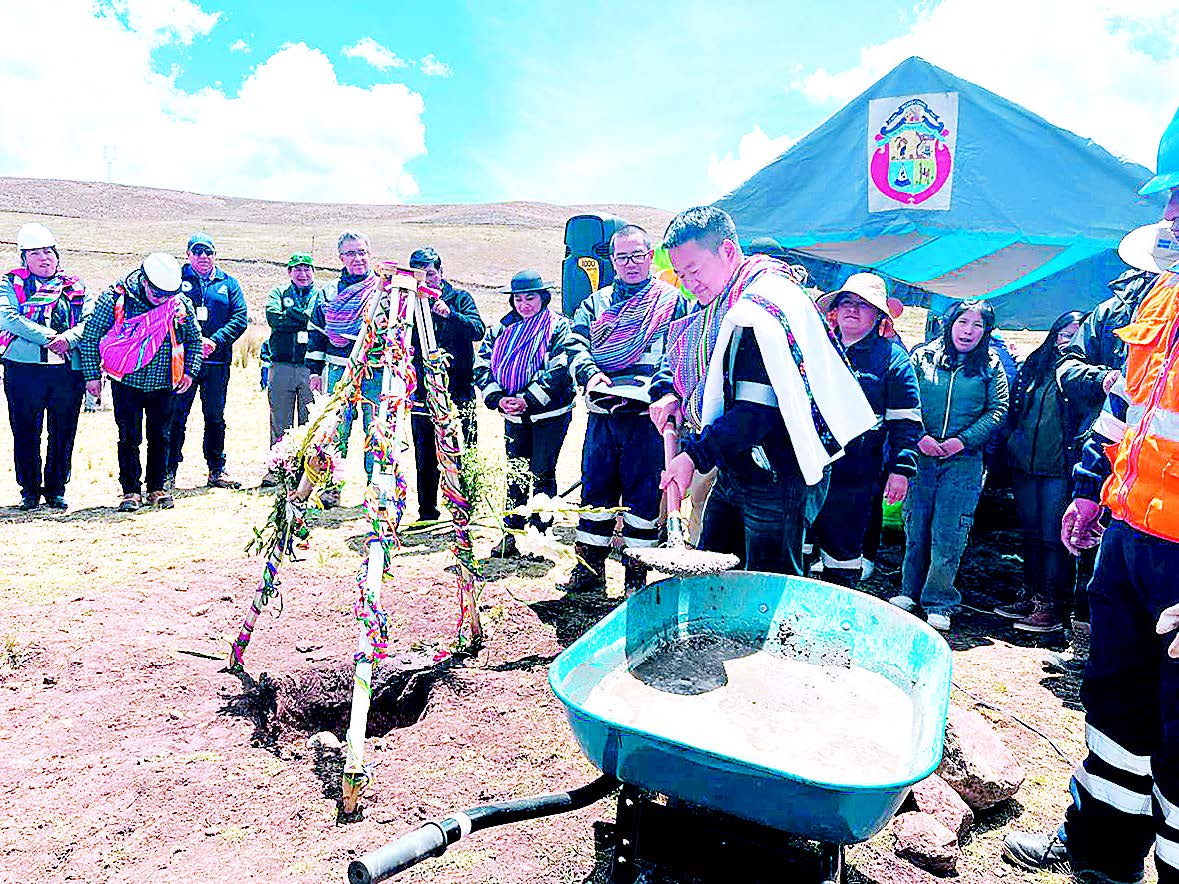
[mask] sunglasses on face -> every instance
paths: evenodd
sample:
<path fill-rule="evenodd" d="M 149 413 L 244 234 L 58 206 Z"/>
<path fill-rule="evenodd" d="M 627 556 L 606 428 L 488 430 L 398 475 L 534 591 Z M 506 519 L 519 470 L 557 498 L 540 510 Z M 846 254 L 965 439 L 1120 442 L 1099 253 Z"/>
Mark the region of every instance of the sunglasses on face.
<path fill-rule="evenodd" d="M 215 253 L 213 248 L 202 245 L 196 245 L 189 251 L 195 256 L 209 256 Z"/>

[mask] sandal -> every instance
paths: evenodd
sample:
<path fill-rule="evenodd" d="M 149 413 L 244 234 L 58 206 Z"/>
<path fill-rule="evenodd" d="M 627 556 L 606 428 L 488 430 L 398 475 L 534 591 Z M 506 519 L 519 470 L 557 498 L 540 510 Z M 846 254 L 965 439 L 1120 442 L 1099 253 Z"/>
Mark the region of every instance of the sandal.
<path fill-rule="evenodd" d="M 160 490 L 158 491 L 149 492 L 148 497 L 148 504 L 152 506 L 156 506 L 162 509 L 170 509 L 174 507 L 174 498 L 167 490 Z"/>

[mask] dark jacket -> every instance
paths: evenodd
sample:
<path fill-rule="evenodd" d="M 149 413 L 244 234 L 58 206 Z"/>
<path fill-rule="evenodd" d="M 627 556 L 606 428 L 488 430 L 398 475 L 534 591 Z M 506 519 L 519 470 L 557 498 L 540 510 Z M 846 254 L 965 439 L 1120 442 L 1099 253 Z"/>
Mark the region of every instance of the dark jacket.
<path fill-rule="evenodd" d="M 232 345 L 246 330 L 248 322 L 247 305 L 240 285 L 235 278 L 225 273 L 219 268 L 215 268 L 209 281 L 205 283 L 187 262 L 182 269 L 182 291 L 197 312 L 197 319 L 203 337 L 213 340 L 217 346 L 202 362 L 210 364 L 228 364 L 232 357 Z"/>
<path fill-rule="evenodd" d="M 448 387 L 452 400 L 456 402 L 469 402 L 474 396 L 474 344 L 482 339 L 485 333 L 485 326 L 472 297 L 467 291 L 455 288 L 445 279 L 442 283 L 442 300 L 450 309 L 450 314 L 444 318 L 430 311 L 438 347 L 451 356 L 448 374 Z M 413 364 L 417 378 L 424 377 L 422 350 L 415 325 L 412 342 L 414 350 Z M 424 387 L 420 382 L 415 400 L 422 402 L 420 392 Z"/>
<path fill-rule="evenodd" d="M 832 465 L 839 473 L 876 478 L 883 472 L 911 477 L 916 473 L 917 443 L 923 433 L 917 379 L 908 355 L 899 344 L 874 333 L 846 348 L 846 356 L 880 424 L 847 444 L 843 457 Z M 886 441 L 888 455 L 885 461 Z"/>
<path fill-rule="evenodd" d="M 751 330 L 745 329 L 730 340 L 726 361 L 732 356 L 732 369 L 724 375 L 724 406 L 722 414 L 695 436 L 686 439 L 684 448 L 700 473 L 706 473 L 716 467 L 746 482 L 773 475 L 802 477 L 779 407 L 758 401 L 757 390 L 773 389 L 755 334 Z"/>
<path fill-rule="evenodd" d="M 1080 325 L 1056 370 L 1057 382 L 1075 410 L 1081 415 L 1078 426 L 1068 428 L 1073 436 L 1083 435 L 1091 427 L 1106 398 L 1103 383 L 1108 375 L 1123 368 L 1126 355 L 1126 345 L 1114 332 L 1130 324 L 1139 305 L 1157 278 L 1157 274 L 1132 268 L 1110 283 L 1111 297 L 1099 304 Z"/>
<path fill-rule="evenodd" d="M 266 320 L 272 330 L 269 342 L 271 362 L 303 364 L 307 350 L 309 317 L 316 301 L 324 296 L 322 288 L 313 285 L 302 292 L 292 283 L 285 287 L 275 287 L 269 295 L 266 306 Z"/>
<path fill-rule="evenodd" d="M 910 358 L 916 372 L 920 395 L 924 432 L 940 442 L 953 437 L 959 438 L 968 452 L 981 452 L 989 439 L 1003 424 L 1007 414 L 1009 393 L 1006 377 L 996 353 L 989 353 L 988 364 L 982 375 L 967 373 L 961 365 L 952 366 L 945 352 L 943 339 L 939 338 L 914 350 Z"/>
<path fill-rule="evenodd" d="M 1026 364 L 1018 376 L 1012 396 L 1006 443 L 1008 462 L 1014 470 L 1034 476 L 1067 477 L 1071 467 L 1070 452 L 1073 446 L 1070 441 L 1065 398 L 1051 375 L 1039 383 L 1032 384 L 1026 373 Z"/>
<path fill-rule="evenodd" d="M 503 414 L 505 420 L 515 423 L 536 421 L 560 416 L 571 410 L 576 395 L 569 370 L 571 321 L 558 313 L 549 341 L 544 361 L 520 394 L 528 404 L 528 410 L 521 416 Z M 497 339 L 505 329 L 522 320 L 514 310 L 503 317 L 501 321 L 487 331 L 479 348 L 474 368 L 474 381 L 480 390 L 485 406 L 495 410 L 506 394 L 491 374 L 491 355 Z"/>

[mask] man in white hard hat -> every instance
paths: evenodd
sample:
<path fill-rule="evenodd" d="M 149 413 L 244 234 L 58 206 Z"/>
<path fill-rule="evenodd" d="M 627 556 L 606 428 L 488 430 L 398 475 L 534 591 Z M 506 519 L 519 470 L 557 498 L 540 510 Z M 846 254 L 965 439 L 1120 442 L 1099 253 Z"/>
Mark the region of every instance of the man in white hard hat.
<path fill-rule="evenodd" d="M 18 508 L 27 511 L 37 508 L 43 495 L 47 507 L 61 511 L 66 509 L 65 487 L 70 477 L 72 457 L 84 387 L 78 345 L 94 302 L 81 278 L 61 272 L 57 241 L 49 229 L 37 222 L 22 225 L 16 237 L 22 264 L 0 278 L 0 349 L 5 367 L 4 383 L 14 444 L 15 471 L 22 498 Z M 47 422 L 48 432 L 44 470 L 41 455 L 42 426 Z"/>
<path fill-rule="evenodd" d="M 124 494 L 119 510 L 132 513 L 143 505 L 143 481 L 147 491 L 147 504 L 170 509 L 174 504 L 167 482 L 170 436 L 175 395 L 189 390 L 200 367 L 202 336 L 191 302 L 181 293 L 181 268 L 174 256 L 156 252 L 145 258 L 142 265 L 103 293 L 97 302 L 82 339 L 81 352 L 88 391 L 99 396 L 103 372 L 112 378 L 114 414 L 119 433 L 118 448 L 120 483 Z M 146 475 L 141 475 L 140 446 L 146 431 L 147 443 Z"/>
<path fill-rule="evenodd" d="M 843 457 L 833 462 L 827 497 L 813 527 L 813 541 L 822 554 L 823 580 L 854 588 L 861 577 L 864 538 L 873 508 L 880 509 L 880 481 L 885 475 L 884 497 L 892 504 L 904 499 L 917 466 L 917 443 L 923 433 L 916 373 L 906 351 L 891 337 L 893 317 L 884 279 L 872 273 L 855 273 L 838 290 L 818 298 L 818 307 L 832 319 L 852 369 L 877 418 L 877 426 L 847 444 Z"/>

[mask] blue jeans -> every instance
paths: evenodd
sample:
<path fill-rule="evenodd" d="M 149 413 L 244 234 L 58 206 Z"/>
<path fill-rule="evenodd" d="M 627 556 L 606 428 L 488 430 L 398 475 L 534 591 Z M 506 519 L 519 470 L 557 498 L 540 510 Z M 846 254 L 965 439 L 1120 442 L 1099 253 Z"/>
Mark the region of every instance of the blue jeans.
<path fill-rule="evenodd" d="M 917 473 L 910 484 L 903 508 L 906 543 L 902 572 L 901 594 L 919 602 L 927 612 L 950 616 L 956 612 L 962 598 L 954 584 L 961 558 L 968 540 L 982 488 L 984 474 L 983 459 L 980 452 L 964 452 L 946 459 L 919 456 Z"/>
<path fill-rule="evenodd" d="M 1168 657 L 1166 649 L 1173 636 L 1156 636 L 1154 627 L 1161 610 L 1179 602 L 1179 543 L 1145 534 L 1115 519 L 1102 538 L 1089 591 L 1091 607 L 1091 648 L 1080 696 L 1086 711 L 1087 756 L 1075 773 L 1071 784 L 1073 803 L 1067 812 L 1064 829 L 1074 864 L 1099 871 L 1116 880 L 1131 880 L 1142 874 L 1145 857 L 1153 843 L 1159 884 L 1179 882 L 1179 815 L 1179 660 Z"/>
<path fill-rule="evenodd" d="M 803 576 L 803 542 L 810 523 L 822 508 L 828 481 L 828 474 L 815 486 L 808 487 L 798 472 L 780 472 L 764 471 L 764 476 L 740 476 L 722 468 L 705 507 L 699 548 L 737 555 L 744 570 Z"/>
<path fill-rule="evenodd" d="M 365 439 L 364 469 L 370 483 L 373 474 L 374 456 L 372 451 L 367 450 L 367 436 L 378 407 L 381 389 L 381 372 L 374 373 L 362 383 L 361 415 Z M 355 414 L 353 405 L 349 404 L 345 409 L 337 428 L 336 445 L 342 457 L 346 457 Z M 325 389 L 330 395 L 346 370 L 344 366 L 328 364 L 327 369 Z"/>

